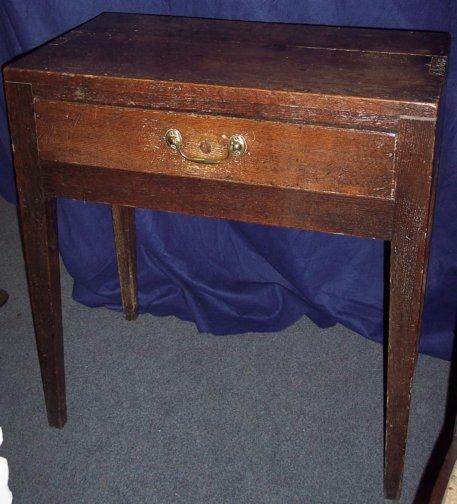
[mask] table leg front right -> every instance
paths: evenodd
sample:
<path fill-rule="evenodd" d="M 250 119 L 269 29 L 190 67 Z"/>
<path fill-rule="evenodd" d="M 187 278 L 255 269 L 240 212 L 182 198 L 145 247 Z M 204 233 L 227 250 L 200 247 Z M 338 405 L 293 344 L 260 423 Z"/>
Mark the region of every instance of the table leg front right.
<path fill-rule="evenodd" d="M 396 207 L 393 237 L 391 243 L 389 327 L 387 358 L 387 386 L 385 440 L 385 465 L 384 482 L 386 499 L 399 499 L 403 474 L 411 396 L 412 381 L 417 359 L 421 320 L 427 270 L 429 241 L 433 208 L 433 160 L 435 132 L 435 121 L 405 118 L 400 121 L 399 144 L 396 163 L 397 169 Z"/>

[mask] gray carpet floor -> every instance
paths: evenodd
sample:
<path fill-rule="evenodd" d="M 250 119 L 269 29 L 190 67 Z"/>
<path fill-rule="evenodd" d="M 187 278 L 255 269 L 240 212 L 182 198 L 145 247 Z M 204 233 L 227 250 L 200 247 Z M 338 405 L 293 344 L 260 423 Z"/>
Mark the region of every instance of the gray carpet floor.
<path fill-rule="evenodd" d="M 144 315 L 134 322 L 126 322 L 118 312 L 83 307 L 71 299 L 72 280 L 62 267 L 63 310 L 69 422 L 62 431 L 47 427 L 15 210 L 0 199 L 0 286 L 8 291 L 11 299 L 0 311 L 0 422 L 5 436 L 0 455 L 9 459 L 11 488 L 16 504 L 150 503 L 382 503 L 383 427 L 383 382 L 382 347 L 340 326 L 322 331 L 305 318 L 281 333 L 220 337 L 198 333 L 193 324 L 172 317 L 160 318 Z M 421 355 L 416 374 L 402 503 L 411 503 L 443 420 L 450 363 Z"/>

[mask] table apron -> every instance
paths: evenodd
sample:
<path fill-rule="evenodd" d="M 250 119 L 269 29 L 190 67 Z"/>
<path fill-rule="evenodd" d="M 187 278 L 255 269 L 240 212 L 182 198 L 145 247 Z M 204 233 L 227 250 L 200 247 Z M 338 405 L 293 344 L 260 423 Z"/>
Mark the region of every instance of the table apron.
<path fill-rule="evenodd" d="M 390 240 L 392 233 L 395 201 L 370 197 L 350 196 L 285 188 L 248 184 L 191 177 L 180 177 L 161 174 L 138 172 L 91 166 L 41 161 L 41 171 L 44 191 L 48 197 L 63 197 L 73 199 L 203 216 L 285 227 Z"/>

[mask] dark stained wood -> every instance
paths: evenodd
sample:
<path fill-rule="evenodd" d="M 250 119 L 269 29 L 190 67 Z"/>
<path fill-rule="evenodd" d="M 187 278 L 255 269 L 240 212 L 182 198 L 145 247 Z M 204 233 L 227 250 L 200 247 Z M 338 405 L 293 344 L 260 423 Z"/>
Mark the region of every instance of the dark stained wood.
<path fill-rule="evenodd" d="M 244 46 L 248 44 L 267 46 L 274 40 L 278 50 L 285 50 L 292 46 L 304 48 L 330 48 L 342 51 L 385 52 L 391 54 L 416 55 L 447 55 L 448 34 L 439 32 L 400 30 L 374 29 L 281 23 L 217 20 L 202 18 L 187 18 L 186 24 L 181 17 L 132 14 L 106 12 L 77 28 L 77 32 L 105 33 L 108 24 L 111 36 L 132 31 L 138 39 L 148 37 L 163 39 L 171 33 L 177 33 L 185 40 L 213 45 L 214 42 Z"/>
<path fill-rule="evenodd" d="M 125 318 L 128 320 L 133 320 L 137 318 L 138 312 L 137 285 L 136 251 L 135 212 L 134 208 L 117 205 L 112 205 L 112 215 L 119 277 L 122 301 Z"/>
<path fill-rule="evenodd" d="M 59 427 L 66 421 L 57 246 L 55 232 L 55 198 L 59 196 L 112 204 L 121 288 L 126 317 L 134 317 L 137 311 L 135 261 L 134 207 L 391 240 L 390 317 L 387 378 L 385 469 L 385 493 L 388 498 L 400 497 L 413 373 L 417 357 L 434 199 L 433 156 L 436 124 L 450 38 L 444 33 L 359 29 L 222 21 L 106 13 L 21 58 L 4 69 L 14 149 L 26 262 L 49 422 Z M 226 137 L 239 132 L 248 138 L 248 155 L 214 167 L 185 161 L 166 147 L 163 136 L 168 128 L 181 129 L 187 154 L 220 155 L 226 147 Z"/>
<path fill-rule="evenodd" d="M 427 47 L 426 52 L 445 54 L 448 41 L 447 35 L 438 33 L 425 35 L 431 47 L 418 34 L 409 37 L 402 32 L 389 32 L 382 36 L 376 29 L 357 38 L 357 30 L 350 30 L 353 36 L 335 34 L 328 38 L 329 28 L 313 28 L 311 33 L 307 34 L 308 27 L 294 27 L 288 34 L 288 28 L 270 26 L 251 22 L 246 25 L 231 21 L 210 21 L 188 18 L 168 18 L 160 16 L 142 17 L 141 28 L 134 26 L 138 17 L 124 18 L 121 28 L 111 25 L 118 15 L 104 14 L 94 21 L 32 52 L 14 64 L 16 68 L 34 69 L 65 73 L 205 84 L 212 86 L 235 86 L 239 88 L 260 88 L 286 92 L 298 92 L 411 102 L 432 103 L 437 101 L 440 93 L 442 77 L 428 71 L 432 56 L 428 54 L 408 54 L 425 51 L 416 48 Z M 212 33 L 211 42 L 197 33 L 206 30 Z M 319 43 L 311 47 L 309 41 L 314 36 Z M 405 47 L 406 54 L 397 50 Z M 394 51 L 389 50 L 393 43 Z"/>
<path fill-rule="evenodd" d="M 180 83 L 111 77 L 62 74 L 54 72 L 11 69 L 6 68 L 5 73 L 11 80 L 32 83 L 35 96 L 48 99 L 123 106 L 183 111 L 281 121 L 288 121 L 337 126 L 346 126 L 364 129 L 376 129 L 382 131 L 397 131 L 399 116 L 404 115 L 428 117 L 436 117 L 436 104 L 427 104 L 410 102 L 360 99 L 353 97 L 322 95 L 311 93 L 279 93 L 266 89 L 249 89 L 226 86 L 210 86 L 194 83 Z"/>
<path fill-rule="evenodd" d="M 391 251 L 390 282 L 390 302 L 387 377 L 385 460 L 385 488 L 386 498 L 399 499 L 402 479 L 411 397 L 412 380 L 417 359 L 428 259 L 428 247 L 431 230 L 431 218 L 433 210 L 433 194 L 432 189 L 435 122 L 428 120 L 413 118 L 402 118 L 399 136 L 399 146 L 397 156 L 397 178 L 396 203 Z"/>
<path fill-rule="evenodd" d="M 66 421 L 65 379 L 60 289 L 59 254 L 58 250 L 56 222 L 56 200 L 44 195 L 37 154 L 32 92 L 30 85 L 5 83 L 18 193 L 18 205 L 19 217 L 33 319 L 38 353 L 49 424 L 54 427 L 62 427 Z"/>
<path fill-rule="evenodd" d="M 41 159 L 59 162 L 109 167 L 141 172 L 153 172 L 181 176 L 193 176 L 208 179 L 239 181 L 248 184 L 292 188 L 313 191 L 390 199 L 394 198 L 394 160 L 395 138 L 393 134 L 345 129 L 230 118 L 113 107 L 106 107 L 39 100 L 36 104 L 38 145 Z M 227 153 L 228 138 L 239 133 L 245 137 L 248 147 L 246 155 L 231 158 L 219 165 L 191 163 L 168 147 L 164 139 L 165 133 L 169 128 L 178 128 L 182 135 L 184 152 L 193 157 L 221 158 Z M 201 151 L 202 142 L 210 146 L 210 154 Z"/>
<path fill-rule="evenodd" d="M 94 201 L 174 212 L 263 224 L 385 239 L 390 239 L 394 206 L 393 201 L 377 199 L 324 194 L 293 189 L 279 188 L 197 178 L 180 177 L 115 170 L 89 166 L 43 162 L 43 179 L 47 194 L 88 201 Z"/>
<path fill-rule="evenodd" d="M 7 292 L 5 290 L 1 289 L 0 290 L 0 307 L 1 307 L 6 304 L 9 298 L 9 296 Z"/>

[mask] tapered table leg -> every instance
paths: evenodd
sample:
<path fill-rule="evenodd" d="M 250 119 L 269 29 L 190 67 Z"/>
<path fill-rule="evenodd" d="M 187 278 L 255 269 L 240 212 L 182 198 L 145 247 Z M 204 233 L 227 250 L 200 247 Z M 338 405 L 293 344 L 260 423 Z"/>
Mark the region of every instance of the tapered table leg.
<path fill-rule="evenodd" d="M 66 404 L 60 285 L 59 258 L 56 227 L 56 200 L 45 196 L 42 184 L 37 152 L 32 90 L 30 85 L 25 84 L 7 83 L 5 87 L 8 99 L 8 110 L 10 121 L 18 195 L 18 208 L 23 247 L 37 347 L 49 424 L 55 427 L 62 427 L 66 421 Z"/>
<path fill-rule="evenodd" d="M 124 315 L 127 320 L 134 320 L 138 314 L 137 285 L 136 252 L 135 213 L 134 208 L 117 205 L 112 205 L 112 214 L 119 278 Z"/>
<path fill-rule="evenodd" d="M 400 498 L 410 408 L 412 380 L 417 359 L 421 320 L 427 270 L 429 233 L 433 204 L 432 197 L 434 134 L 435 125 L 434 121 L 406 118 L 401 120 L 397 156 L 397 170 L 396 209 L 393 238 L 391 244 L 390 294 L 388 348 L 385 447 L 385 496 L 390 499 Z"/>
<path fill-rule="evenodd" d="M 19 212 L 22 232 L 24 255 L 26 263 L 30 298 L 34 323 L 37 349 L 40 365 L 49 425 L 56 427 L 62 427 L 66 421 L 66 404 L 64 358 L 62 324 L 60 286 L 59 255 L 56 234 L 56 200 L 47 200 L 24 208 L 24 200 L 20 204 Z"/>

